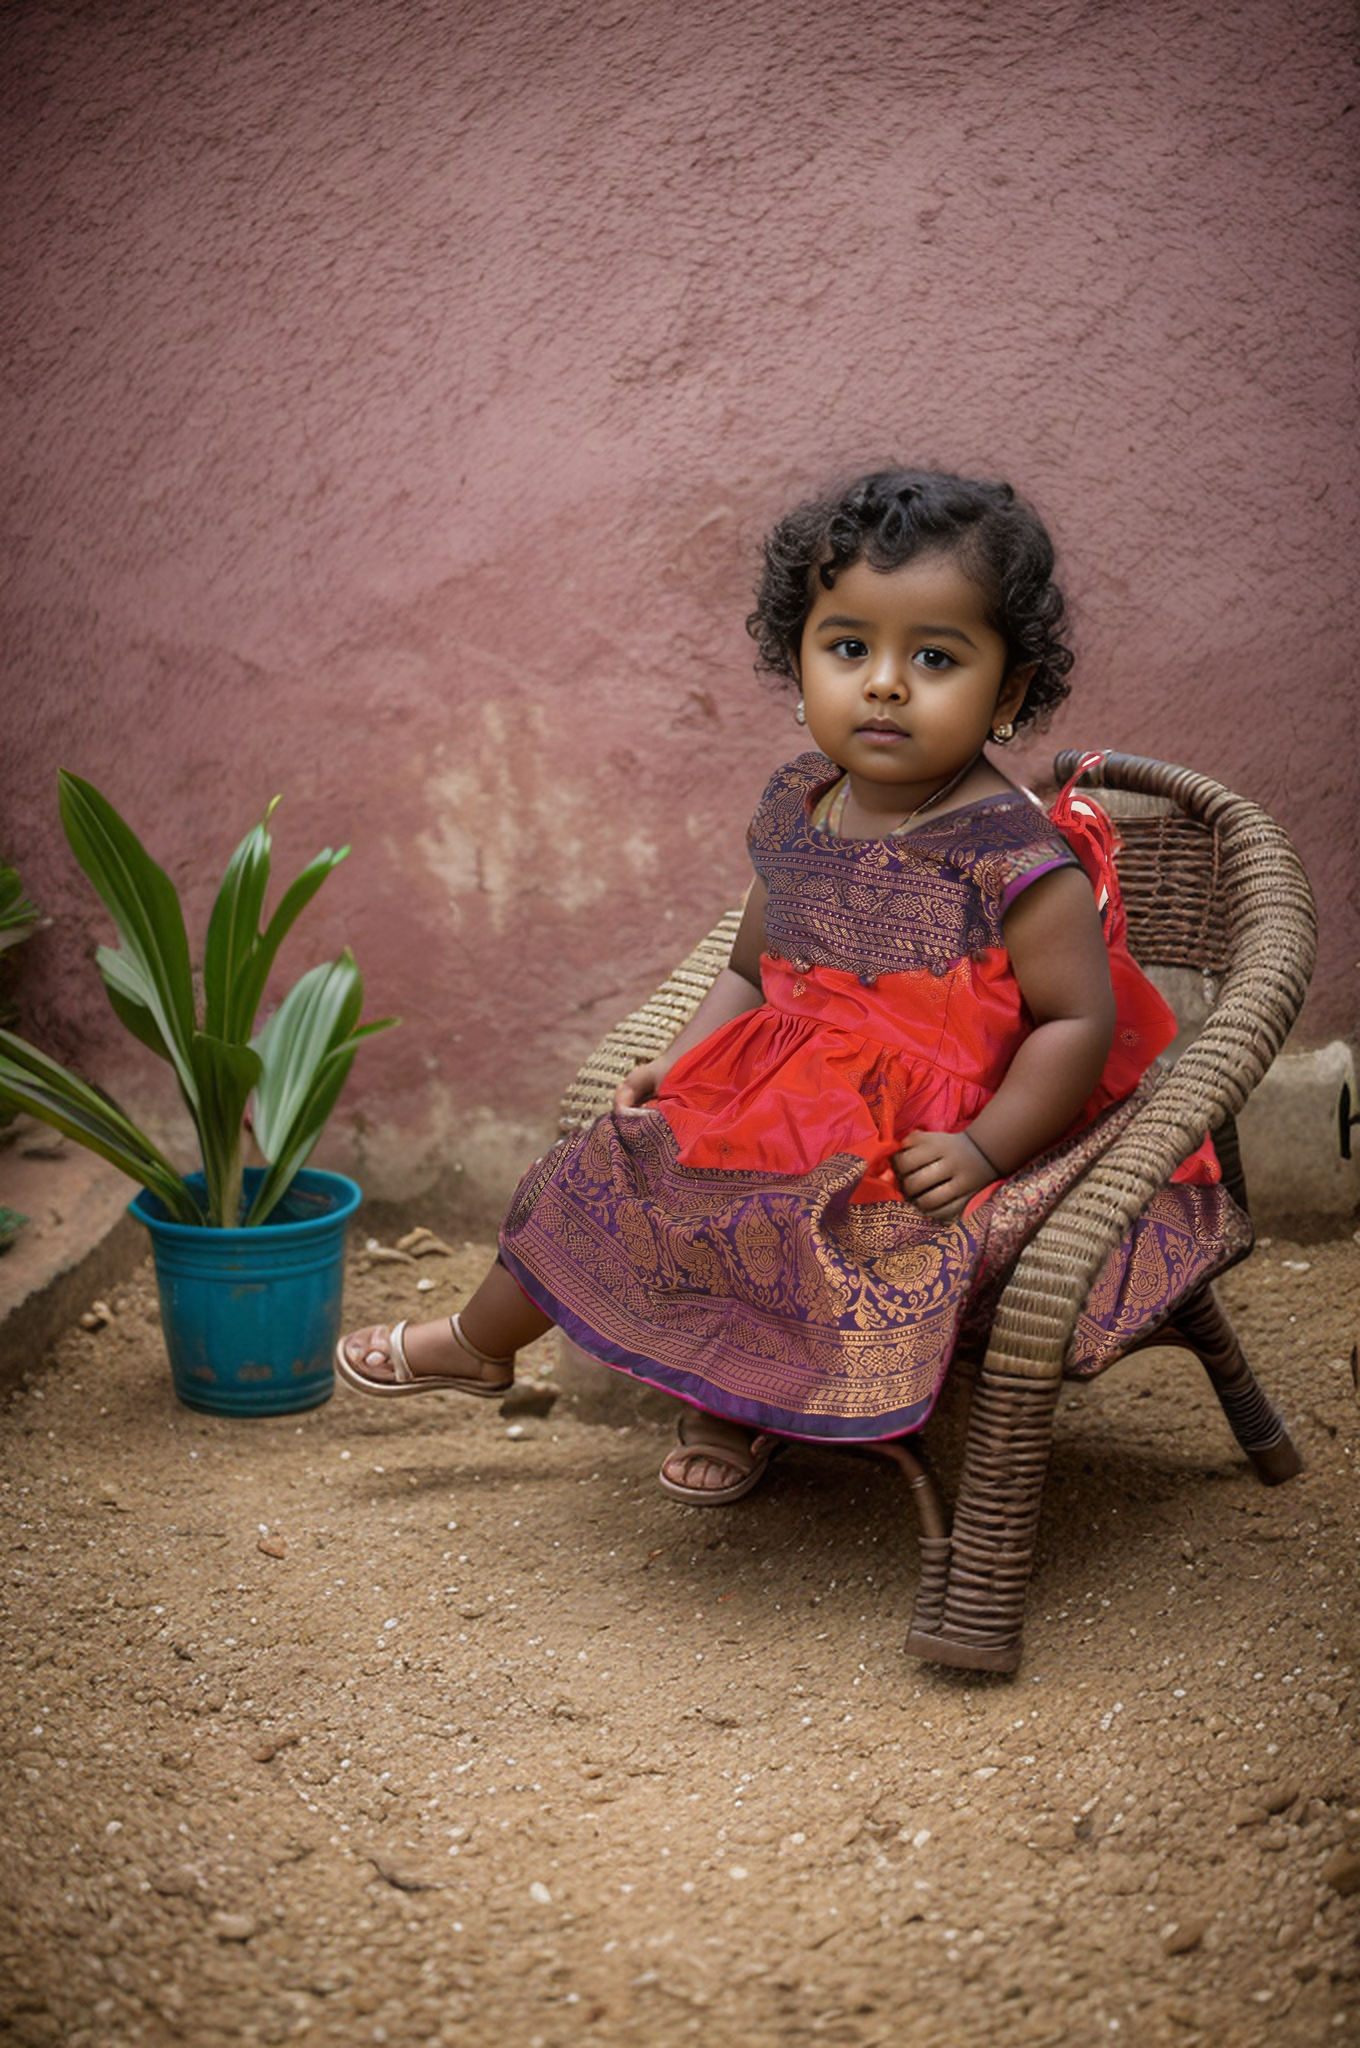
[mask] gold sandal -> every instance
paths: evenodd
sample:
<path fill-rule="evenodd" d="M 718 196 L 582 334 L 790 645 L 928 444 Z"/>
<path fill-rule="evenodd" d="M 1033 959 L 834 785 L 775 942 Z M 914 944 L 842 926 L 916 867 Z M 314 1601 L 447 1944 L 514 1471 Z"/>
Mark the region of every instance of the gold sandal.
<path fill-rule="evenodd" d="M 447 1318 L 456 1343 L 482 1366 L 509 1368 L 506 1379 L 493 1381 L 448 1374 L 416 1374 L 407 1361 L 403 1339 L 410 1319 L 403 1319 L 390 1327 L 387 1341 L 394 1379 L 379 1381 L 357 1370 L 345 1351 L 347 1339 L 342 1337 L 336 1345 L 335 1364 L 340 1377 L 357 1390 L 379 1396 L 416 1394 L 428 1391 L 455 1391 L 481 1398 L 502 1398 L 514 1382 L 514 1358 L 497 1358 L 481 1351 L 464 1335 L 457 1312 Z"/>
<path fill-rule="evenodd" d="M 666 1494 L 691 1506 L 722 1506 L 744 1498 L 761 1483 L 771 1462 L 785 1448 L 785 1440 L 762 1433 L 754 1433 L 744 1453 L 735 1446 L 706 1442 L 701 1435 L 686 1436 L 684 1424 L 692 1419 L 686 1414 L 677 1423 L 677 1447 L 685 1463 L 697 1458 L 725 1466 L 739 1475 L 734 1481 L 716 1488 L 692 1487 L 669 1477 L 664 1467 L 677 1455 L 674 1449 L 668 1456 L 658 1477 L 660 1487 Z M 701 1415 L 696 1426 L 702 1430 L 703 1423 Z"/>

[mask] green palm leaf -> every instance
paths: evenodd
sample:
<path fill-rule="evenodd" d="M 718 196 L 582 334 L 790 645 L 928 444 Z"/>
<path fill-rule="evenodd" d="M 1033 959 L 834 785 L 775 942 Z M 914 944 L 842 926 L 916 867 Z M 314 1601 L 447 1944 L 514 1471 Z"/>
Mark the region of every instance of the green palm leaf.
<path fill-rule="evenodd" d="M 19 872 L 11 867 L 0 865 L 0 952 L 18 945 L 29 935 L 30 928 L 38 921 L 39 913 L 36 905 L 24 893 Z"/>
<path fill-rule="evenodd" d="M 157 1195 L 174 1221 L 201 1225 L 204 1215 L 184 1180 L 169 1161 L 110 1098 L 66 1070 L 13 1033 L 0 1029 L 0 1103 L 25 1111 L 103 1157 Z"/>
<path fill-rule="evenodd" d="M 170 1062 L 171 1056 L 157 1025 L 147 998 L 145 979 L 139 966 L 130 956 L 116 949 L 100 946 L 96 952 L 96 963 L 104 980 L 108 997 L 115 1014 L 128 1030 L 161 1059 Z"/>
<path fill-rule="evenodd" d="M 279 799 L 270 802 L 263 821 L 246 835 L 230 859 L 210 917 L 204 956 L 204 1028 L 212 1036 L 239 1044 L 247 1042 L 254 1019 L 254 1003 L 242 1015 L 242 990 L 259 938 L 259 925 L 270 872 L 271 843 L 267 825 Z"/>
<path fill-rule="evenodd" d="M 314 1070 L 311 1086 L 297 1102 L 295 1115 L 282 1134 L 279 1150 L 258 1186 L 245 1222 L 252 1226 L 265 1223 L 312 1152 L 348 1076 L 359 1041 L 373 1031 L 385 1028 L 386 1021 L 358 1030 L 353 1037 L 323 1057 Z"/>
<path fill-rule="evenodd" d="M 241 843 L 230 861 L 210 919 L 204 963 L 205 1030 L 236 1045 L 247 1043 L 279 947 L 298 916 L 336 866 L 347 857 L 348 848 L 323 850 L 289 886 L 263 933 L 259 928 L 270 871 L 272 844 L 267 826 L 279 799 L 271 801 L 263 821 Z"/>
<path fill-rule="evenodd" d="M 253 1025 L 256 1012 L 263 997 L 265 985 L 279 948 L 301 911 L 317 892 L 331 872 L 348 857 L 349 846 L 335 850 L 327 848 L 317 855 L 287 889 L 261 937 L 252 965 L 248 986 L 249 1002 L 249 1025 Z"/>
<path fill-rule="evenodd" d="M 243 1172 L 242 1149 L 243 1120 L 248 1101 L 261 1073 L 261 1057 L 252 1047 L 232 1045 L 204 1034 L 196 1034 L 191 1047 L 201 1107 L 199 1123 L 207 1197 L 207 1223 L 229 1228 L 239 1225 Z"/>
<path fill-rule="evenodd" d="M 190 1108 L 196 1112 L 196 1082 L 190 1050 L 196 1024 L 188 944 L 181 907 L 173 884 L 110 805 L 91 785 L 64 770 L 59 774 L 59 801 L 64 828 L 76 858 L 115 920 L 130 979 L 135 976 L 139 1000 L 149 1012 Z"/>
<path fill-rule="evenodd" d="M 348 950 L 337 960 L 304 974 L 254 1041 L 261 1058 L 262 1074 L 255 1093 L 253 1123 L 257 1141 L 269 1165 L 247 1219 L 252 1223 L 264 1221 L 314 1147 L 340 1093 L 359 1042 L 397 1021 L 385 1019 L 360 1028 L 358 1022 L 363 1000 L 363 980 Z"/>
<path fill-rule="evenodd" d="M 274 1160 L 324 1057 L 347 1037 L 357 1023 L 362 1005 L 362 978 L 348 950 L 336 961 L 316 967 L 299 980 L 254 1040 L 264 1068 L 256 1092 L 253 1123 L 256 1139 L 267 1159 Z"/>

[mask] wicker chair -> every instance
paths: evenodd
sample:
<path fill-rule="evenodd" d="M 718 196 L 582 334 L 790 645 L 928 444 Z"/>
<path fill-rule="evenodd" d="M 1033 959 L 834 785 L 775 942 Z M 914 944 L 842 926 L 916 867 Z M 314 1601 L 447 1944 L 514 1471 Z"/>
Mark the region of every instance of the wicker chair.
<path fill-rule="evenodd" d="M 1002 1293 L 971 1391 L 956 1504 L 951 1519 L 915 1439 L 872 1447 L 900 1469 L 914 1492 L 921 1528 L 922 1572 L 907 1649 L 933 1662 L 1000 1673 L 1016 1669 L 1055 1410 L 1070 1339 L 1088 1292 L 1112 1247 L 1174 1170 L 1212 1129 L 1229 1190 L 1246 1206 L 1233 1118 L 1276 1055 L 1302 1003 L 1312 966 L 1316 931 L 1311 895 L 1301 864 L 1281 830 L 1261 808 L 1188 769 L 1110 754 L 1083 778 L 1085 788 L 1099 788 L 1123 839 L 1118 864 L 1127 907 L 1130 949 L 1145 967 L 1191 968 L 1202 974 L 1213 1001 L 1204 1027 L 1152 1096 L 1025 1246 Z M 564 1131 L 585 1125 L 608 1106 L 621 1075 L 672 1042 L 726 962 L 741 912 L 738 905 L 673 973 L 647 1004 L 608 1035 L 583 1067 L 562 1105 Z M 1266 1485 L 1288 1480 L 1301 1466 L 1281 1417 L 1259 1387 L 1211 1288 L 1205 1286 L 1149 1342 L 1187 1347 L 1202 1361 L 1240 1446 Z M 1053 766 L 1060 785 L 1075 771 L 1079 755 L 1063 752 Z"/>

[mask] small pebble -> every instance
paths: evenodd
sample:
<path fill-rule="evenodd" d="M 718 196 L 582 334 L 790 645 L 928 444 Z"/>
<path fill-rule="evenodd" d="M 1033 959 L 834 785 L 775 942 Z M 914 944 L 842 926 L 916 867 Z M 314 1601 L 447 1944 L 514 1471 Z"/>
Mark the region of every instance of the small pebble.
<path fill-rule="evenodd" d="M 21 1157 L 37 1159 L 58 1159 L 64 1157 L 66 1142 L 64 1134 L 48 1130 L 26 1139 L 20 1146 Z"/>
<path fill-rule="evenodd" d="M 210 1916 L 209 1924 L 212 1931 L 221 1942 L 247 1942 L 254 1936 L 257 1930 L 257 1924 L 254 1918 L 248 1914 L 219 1911 Z"/>
<path fill-rule="evenodd" d="M 256 1548 L 262 1554 L 274 1559 L 284 1559 L 287 1555 L 287 1544 L 281 1536 L 273 1535 L 261 1535 L 257 1541 Z"/>
<path fill-rule="evenodd" d="M 552 1896 L 549 1888 L 540 1881 L 533 1881 L 529 1887 L 529 1896 L 534 1903 L 541 1905 L 548 1905 L 552 1903 Z"/>
<path fill-rule="evenodd" d="M 386 1856 L 369 1851 L 366 1856 L 379 1876 L 396 1890 L 413 1893 L 443 1889 L 441 1880 L 430 1871 L 409 1862 L 389 1860 Z"/>
<path fill-rule="evenodd" d="M 1353 1848 L 1341 1847 L 1332 1852 L 1323 1864 L 1321 1874 L 1324 1881 L 1337 1893 L 1346 1896 L 1360 1892 L 1360 1851 Z"/>
<path fill-rule="evenodd" d="M 1201 1944 L 1209 1924 L 1208 1915 L 1185 1915 L 1180 1920 L 1169 1923 L 1163 1930 L 1162 1945 L 1165 1953 L 1170 1956 L 1188 1953 Z"/>
<path fill-rule="evenodd" d="M 559 1399 L 559 1390 L 555 1387 L 525 1380 L 518 1382 L 508 1391 L 499 1408 L 500 1415 L 507 1419 L 525 1417 L 546 1417 Z"/>
<path fill-rule="evenodd" d="M 253 1744 L 247 1752 L 252 1760 L 262 1763 L 268 1763 L 284 1749 L 297 1743 L 300 1739 L 297 1734 L 285 1733 L 276 1736 L 265 1737 Z"/>

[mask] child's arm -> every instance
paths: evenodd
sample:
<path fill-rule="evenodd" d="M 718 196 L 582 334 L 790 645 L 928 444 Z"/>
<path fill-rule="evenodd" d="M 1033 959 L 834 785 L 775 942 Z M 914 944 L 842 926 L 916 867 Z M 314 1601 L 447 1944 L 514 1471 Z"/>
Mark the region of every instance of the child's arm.
<path fill-rule="evenodd" d="M 759 878 L 752 886 L 729 959 L 729 966 L 721 970 L 695 1014 L 664 1053 L 630 1071 L 617 1088 L 614 1105 L 617 1112 L 637 1112 L 643 1110 L 678 1057 L 723 1025 L 764 1002 L 759 964 L 765 941 L 764 929 L 767 889 Z"/>
<path fill-rule="evenodd" d="M 905 1196 L 925 1213 L 944 1221 L 958 1213 L 968 1198 L 991 1181 L 1007 1176 L 1056 1141 L 1071 1123 L 1098 1083 L 1113 1040 L 1115 1015 L 1106 948 L 1090 884 L 1083 872 L 1068 868 L 1041 878 L 1020 895 L 1005 919 L 1004 934 L 1014 972 L 1036 1028 L 1019 1048 L 997 1092 L 964 1133 L 913 1132 L 893 1161 Z"/>

